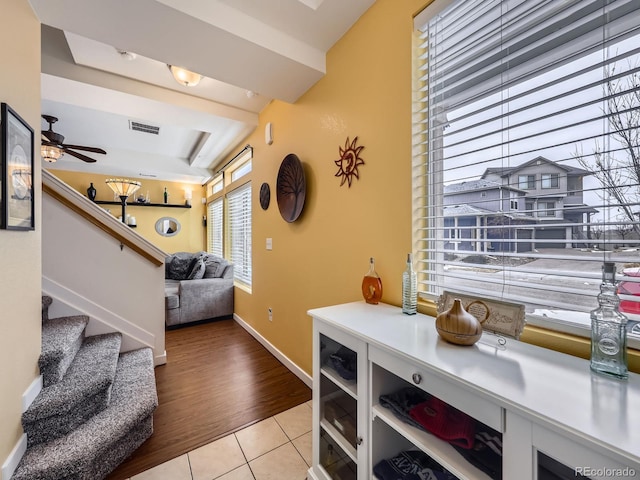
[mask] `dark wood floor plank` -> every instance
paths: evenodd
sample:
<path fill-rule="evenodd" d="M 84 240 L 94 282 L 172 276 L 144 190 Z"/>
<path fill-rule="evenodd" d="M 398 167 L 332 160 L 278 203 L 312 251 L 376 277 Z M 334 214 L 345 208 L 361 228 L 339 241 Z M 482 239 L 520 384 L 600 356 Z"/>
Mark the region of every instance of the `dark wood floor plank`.
<path fill-rule="evenodd" d="M 311 399 L 311 390 L 285 367 L 234 320 L 228 319 L 166 331 L 167 364 L 155 368 L 159 405 L 154 415 L 154 435 L 106 479 L 123 480 L 261 420 L 279 413 Z"/>

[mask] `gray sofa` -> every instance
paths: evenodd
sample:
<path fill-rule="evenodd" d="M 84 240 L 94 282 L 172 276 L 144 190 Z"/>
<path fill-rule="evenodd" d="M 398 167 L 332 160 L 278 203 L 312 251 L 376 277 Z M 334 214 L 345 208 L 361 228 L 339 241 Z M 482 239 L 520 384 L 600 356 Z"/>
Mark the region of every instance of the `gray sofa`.
<path fill-rule="evenodd" d="M 197 321 L 232 315 L 234 306 L 234 294 L 233 265 L 224 259 L 205 252 L 192 253 L 186 252 L 179 252 L 165 257 L 165 324 L 170 327 Z"/>

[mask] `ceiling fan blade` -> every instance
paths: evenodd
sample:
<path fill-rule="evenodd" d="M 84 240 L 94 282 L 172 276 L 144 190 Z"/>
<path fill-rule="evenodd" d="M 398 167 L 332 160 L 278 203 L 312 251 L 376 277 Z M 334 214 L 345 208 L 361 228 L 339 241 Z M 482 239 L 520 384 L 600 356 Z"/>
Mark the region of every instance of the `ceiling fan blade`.
<path fill-rule="evenodd" d="M 69 148 L 77 150 L 88 151 L 93 153 L 106 154 L 106 151 L 100 148 L 94 147 L 81 146 L 77 145 L 62 144 L 61 146 L 65 149 Z"/>
<path fill-rule="evenodd" d="M 97 161 L 83 154 L 69 150 L 65 147 L 64 152 L 79 159 L 89 163 L 94 163 Z"/>

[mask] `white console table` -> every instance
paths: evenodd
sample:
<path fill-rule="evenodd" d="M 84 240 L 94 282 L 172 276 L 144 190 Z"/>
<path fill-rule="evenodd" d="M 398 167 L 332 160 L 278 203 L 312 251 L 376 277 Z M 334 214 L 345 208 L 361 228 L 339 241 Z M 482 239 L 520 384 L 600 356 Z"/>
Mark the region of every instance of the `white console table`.
<path fill-rule="evenodd" d="M 502 434 L 502 478 L 506 480 L 541 479 L 540 465 L 563 468 L 591 479 L 640 478 L 640 376 L 632 373 L 626 382 L 591 373 L 586 360 L 509 339 L 505 346 L 498 345 L 496 336 L 485 333 L 480 341 L 471 347 L 451 345 L 440 339 L 435 329 L 433 317 L 422 315 L 405 316 L 399 307 L 357 302 L 309 310 L 314 322 L 313 385 L 313 464 L 308 473 L 309 479 L 374 479 L 373 468 L 380 460 L 394 456 L 402 450 L 420 449 L 458 478 L 472 480 L 493 478 L 466 461 L 450 444 L 404 422 L 379 404 L 379 396 L 413 384 Z M 346 379 L 327 362 L 330 355 L 343 348 L 355 355 L 356 379 Z"/>

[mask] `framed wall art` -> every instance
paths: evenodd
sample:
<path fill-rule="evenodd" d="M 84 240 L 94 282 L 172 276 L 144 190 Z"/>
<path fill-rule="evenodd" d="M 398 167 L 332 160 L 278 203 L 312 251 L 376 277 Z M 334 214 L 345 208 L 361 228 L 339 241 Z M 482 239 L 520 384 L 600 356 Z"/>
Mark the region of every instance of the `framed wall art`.
<path fill-rule="evenodd" d="M 5 229 L 22 230 L 31 230 L 35 229 L 34 216 L 34 195 L 33 184 L 34 162 L 34 131 L 8 104 L 1 103 L 1 114 L 2 147 L 1 156 L 2 169 L 1 188 L 1 227 Z"/>

